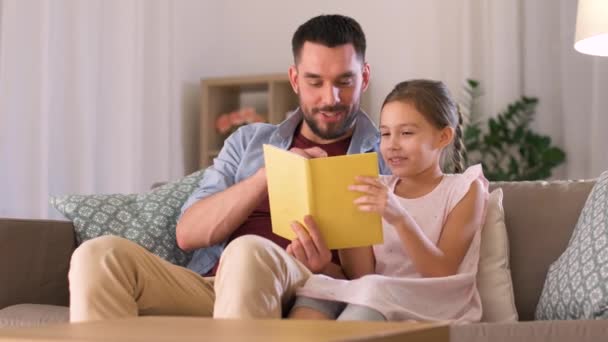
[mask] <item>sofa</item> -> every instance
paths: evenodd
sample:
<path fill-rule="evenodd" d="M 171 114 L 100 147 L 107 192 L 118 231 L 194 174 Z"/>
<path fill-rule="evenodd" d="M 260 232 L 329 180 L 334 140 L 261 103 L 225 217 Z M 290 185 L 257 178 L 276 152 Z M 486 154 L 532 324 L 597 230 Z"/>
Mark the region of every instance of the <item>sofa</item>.
<path fill-rule="evenodd" d="M 534 314 L 550 264 L 559 257 L 566 247 L 584 204 L 595 180 L 571 181 L 492 182 L 491 189 L 501 188 L 503 192 L 504 220 L 508 237 L 510 267 L 514 297 L 514 302 L 519 320 L 512 322 L 484 322 L 450 327 L 450 341 L 457 341 L 596 341 L 608 339 L 608 321 L 598 320 L 534 321 Z M 0 219 L 0 276 L 0 326 L 27 326 L 68 321 L 67 307 L 69 298 L 67 279 L 70 256 L 76 246 L 72 222 L 41 220 Z"/>

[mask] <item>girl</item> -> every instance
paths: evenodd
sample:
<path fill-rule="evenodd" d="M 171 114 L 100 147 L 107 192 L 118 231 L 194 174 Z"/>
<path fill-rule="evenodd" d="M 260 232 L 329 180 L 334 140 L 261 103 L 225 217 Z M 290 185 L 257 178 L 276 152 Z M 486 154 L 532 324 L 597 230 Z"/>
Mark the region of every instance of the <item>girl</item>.
<path fill-rule="evenodd" d="M 475 281 L 479 256 L 480 230 L 484 219 L 488 182 L 484 177 L 480 165 L 472 166 L 462 173 L 462 118 L 444 83 L 426 80 L 413 80 L 400 83 L 389 93 L 382 106 L 380 121 L 381 142 L 380 149 L 383 158 L 392 171 L 392 176 L 382 176 L 378 179 L 359 176 L 350 189 L 363 194 L 354 202 L 361 211 L 380 213 L 383 219 L 384 244 L 371 247 L 356 248 L 339 251 L 345 275 L 352 280 L 341 280 L 314 274 L 297 293 L 297 298 L 289 317 L 305 319 L 372 320 L 452 320 L 460 323 L 479 321 L 481 317 L 481 304 Z M 444 174 L 440 166 L 442 156 L 449 151 L 449 146 L 455 174 Z"/>

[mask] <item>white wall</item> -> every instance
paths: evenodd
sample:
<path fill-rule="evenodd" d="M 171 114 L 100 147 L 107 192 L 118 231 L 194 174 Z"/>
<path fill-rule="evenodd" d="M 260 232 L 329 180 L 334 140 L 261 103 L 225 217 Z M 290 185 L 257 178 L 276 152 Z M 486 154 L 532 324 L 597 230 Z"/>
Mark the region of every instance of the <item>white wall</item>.
<path fill-rule="evenodd" d="M 292 62 L 291 37 L 299 25 L 315 15 L 338 13 L 351 16 L 361 23 L 367 37 L 367 58 L 372 70 L 372 81 L 367 95 L 370 105 L 366 110 L 376 120 L 382 100 L 397 82 L 412 78 L 430 78 L 444 80 L 456 98 L 461 98 L 465 78 L 483 79 L 487 89 L 482 107 L 485 112 L 494 114 L 508 103 L 521 95 L 521 74 L 511 72 L 519 67 L 521 53 L 516 47 L 519 42 L 519 32 L 508 23 L 518 20 L 518 6 L 499 2 L 488 5 L 485 1 L 465 0 L 452 1 L 434 0 L 386 0 L 376 3 L 358 0 L 343 0 L 331 1 L 313 0 L 296 2 L 275 0 L 256 1 L 226 0 L 210 8 L 205 2 L 192 0 L 173 2 L 176 35 L 179 39 L 181 59 L 176 63 L 178 82 L 180 77 L 190 86 L 194 87 L 197 78 L 229 76 L 266 73 L 286 72 Z M 183 95 L 187 106 L 181 108 L 189 121 L 196 122 L 198 93 L 192 90 Z M 186 151 L 188 156 L 196 155 L 197 146 L 192 146 Z M 196 163 L 188 161 L 185 166 L 191 171 Z M 476 15 L 484 18 L 480 22 Z M 493 42 L 509 42 L 498 44 Z"/>
<path fill-rule="evenodd" d="M 522 95 L 539 97 L 540 103 L 533 127 L 540 133 L 549 135 L 557 145 L 567 151 L 569 162 L 555 171 L 554 178 L 593 178 L 608 166 L 608 154 L 601 150 L 601 139 L 587 139 L 586 131 L 597 130 L 605 112 L 599 104 L 591 107 L 586 104 L 602 101 L 603 97 L 592 94 L 607 88 L 608 84 L 601 76 L 608 68 L 608 59 L 581 55 L 572 49 L 577 0 L 497 1 L 469 0 L 386 0 L 375 2 L 356 0 L 313 0 L 296 2 L 275 0 L 258 1 L 226 0 L 206 12 L 203 3 L 196 1 L 176 1 L 176 17 L 189 15 L 188 11 L 198 9 L 198 23 L 187 28 L 176 19 L 176 27 L 184 33 L 184 43 L 189 42 L 191 58 L 201 56 L 204 60 L 195 61 L 199 66 L 178 65 L 191 71 L 190 77 L 211 77 L 276 72 L 285 72 L 292 61 L 290 46 L 291 37 L 298 25 L 318 14 L 340 13 L 352 16 L 360 22 L 367 36 L 367 59 L 372 69 L 372 80 L 368 93 L 371 106 L 365 109 L 376 119 L 383 98 L 397 82 L 411 78 L 430 78 L 444 80 L 457 100 L 462 98 L 462 86 L 466 77 L 481 80 L 484 91 L 479 108 L 485 116 L 495 116 Z M 207 35 L 215 37 L 210 46 L 201 45 L 197 39 Z M 574 108 L 584 108 L 586 119 L 581 120 Z M 211 22 L 215 24 L 209 32 L 201 32 L 201 27 L 208 27 Z M 589 145 L 596 147 L 591 154 L 585 148 Z M 190 115 L 195 115 L 197 109 L 192 106 Z M 575 101 L 571 94 L 578 94 Z"/>
<path fill-rule="evenodd" d="M 462 62 L 461 49 L 455 49 L 456 55 L 450 53 L 462 30 L 462 10 L 458 2 L 432 1 L 384 1 L 376 6 L 367 1 L 327 1 L 315 0 L 295 3 L 287 1 L 251 1 L 228 0 L 216 8 L 217 12 L 207 13 L 200 11 L 199 20 L 203 23 L 214 18 L 221 18 L 211 33 L 217 37 L 212 46 L 196 46 L 197 35 L 190 33 L 191 51 L 206 51 L 206 59 L 200 69 L 200 77 L 209 77 L 276 72 L 286 72 L 292 61 L 291 48 L 291 36 L 298 26 L 313 16 L 320 14 L 339 13 L 351 16 L 359 21 L 367 34 L 368 48 L 367 58 L 372 67 L 371 102 L 370 114 L 375 115 L 383 98 L 395 83 L 407 78 L 418 77 L 443 78 L 457 91 L 467 70 L 460 68 Z M 184 1 L 175 4 L 179 7 L 183 6 Z M 436 53 L 441 46 L 443 54 Z M 189 3 L 195 8 L 198 2 Z M 181 8 L 175 13 L 184 14 Z"/>
<path fill-rule="evenodd" d="M 602 129 L 607 118 L 602 91 L 608 88 L 608 60 L 579 55 L 572 48 L 576 0 L 498 1 L 472 0 L 384 0 L 373 2 L 358 0 L 321 1 L 241 0 L 210 1 L 190 0 L 0 0 L 0 122 L 9 124 L 0 127 L 0 187 L 6 194 L 0 202 L 0 216 L 49 217 L 55 212 L 48 205 L 48 196 L 72 193 L 145 192 L 153 182 L 176 179 L 198 168 L 200 78 L 286 72 L 291 62 L 291 36 L 298 26 L 317 14 L 341 13 L 359 20 L 367 36 L 367 59 L 372 69 L 372 81 L 368 92 L 370 107 L 365 109 L 376 119 L 382 99 L 397 82 L 412 78 L 431 78 L 445 81 L 455 97 L 460 98 L 465 77 L 481 79 L 485 92 L 481 108 L 486 115 L 494 115 L 525 91 L 541 97 L 536 126 L 541 133 L 548 134 L 569 153 L 570 162 L 555 176 L 559 178 L 595 177 L 608 166 Z"/>

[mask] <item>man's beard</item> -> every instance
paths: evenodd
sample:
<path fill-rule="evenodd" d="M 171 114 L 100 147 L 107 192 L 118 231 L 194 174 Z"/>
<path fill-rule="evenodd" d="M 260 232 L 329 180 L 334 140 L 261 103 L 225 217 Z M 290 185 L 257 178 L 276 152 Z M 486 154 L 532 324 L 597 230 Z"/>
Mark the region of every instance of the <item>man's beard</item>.
<path fill-rule="evenodd" d="M 342 137 L 351 127 L 356 118 L 356 112 L 360 109 L 358 104 L 353 105 L 352 111 L 349 111 L 349 106 L 339 104 L 334 106 L 326 106 L 319 108 L 312 108 L 309 114 L 304 112 L 303 115 L 305 121 L 314 134 L 325 140 L 333 140 Z M 346 114 L 342 122 L 327 125 L 327 130 L 323 131 L 314 119 L 314 115 L 320 112 L 332 113 L 339 112 L 345 112 Z"/>

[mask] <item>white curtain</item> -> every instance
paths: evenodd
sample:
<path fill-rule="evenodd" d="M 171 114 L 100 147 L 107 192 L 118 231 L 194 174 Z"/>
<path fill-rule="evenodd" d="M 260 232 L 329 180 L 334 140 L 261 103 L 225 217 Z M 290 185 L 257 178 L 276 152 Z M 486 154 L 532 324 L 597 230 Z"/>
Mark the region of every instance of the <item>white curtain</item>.
<path fill-rule="evenodd" d="M 445 71 L 446 78 L 471 77 L 482 81 L 483 94 L 481 106 L 484 115 L 494 115 L 505 109 L 506 105 L 522 95 L 539 97 L 539 105 L 533 126 L 538 132 L 551 136 L 554 143 L 566 152 L 567 162 L 555 170 L 552 178 L 563 179 L 595 178 L 603 171 L 608 170 L 608 136 L 605 132 L 608 124 L 608 58 L 583 55 L 573 50 L 577 0 L 527 0 L 499 1 L 463 0 L 459 11 L 445 12 L 444 20 L 458 12 L 462 15 L 463 30 L 450 32 L 444 31 L 442 45 L 446 46 L 452 42 L 460 42 L 461 49 L 454 47 L 453 51 L 460 51 L 461 69 L 450 68 Z"/>
<path fill-rule="evenodd" d="M 293 12 L 290 4 L 279 0 L 259 2 L 228 0 L 224 2 L 185 0 L 0 0 L 0 217 L 57 218 L 57 214 L 48 204 L 48 196 L 73 193 L 145 192 L 153 182 L 176 179 L 197 168 L 199 78 L 213 76 L 281 72 L 290 63 L 288 40 L 296 24 L 321 12 L 350 14 L 362 24 L 368 36 L 373 73 L 371 94 L 374 111 L 390 88 L 404 77 L 430 77 L 443 79 L 454 92 L 462 88 L 462 81 L 468 76 L 483 81 L 482 111 L 493 116 L 520 95 L 537 96 L 541 100 L 534 126 L 567 152 L 567 163 L 554 174 L 554 178 L 591 178 L 608 168 L 608 133 L 608 58 L 585 56 L 573 50 L 576 0 L 463 0 L 449 1 L 389 0 L 373 5 L 366 1 L 341 1 L 309 0 Z M 282 13 L 273 21 L 266 20 L 267 13 Z"/>
<path fill-rule="evenodd" d="M 573 49 L 575 29 L 577 0 L 544 1 L 523 1 L 523 62 L 523 89 L 525 93 L 538 96 L 540 100 L 537 128 L 553 136 L 555 141 L 566 150 L 568 161 L 560 174 L 560 178 L 586 178 L 597 177 L 603 171 L 608 170 L 608 103 L 608 58 L 580 54 Z"/>
<path fill-rule="evenodd" d="M 172 71 L 171 1 L 149 0 L 1 0 L 0 6 L 0 187 L 2 194 L 0 201 L 0 216 L 37 218 L 58 217 L 48 204 L 49 195 L 72 193 L 140 192 L 146 190 L 153 182 L 173 179 L 183 174 L 185 165 L 181 157 L 180 115 L 174 115 L 176 93 L 173 88 Z"/>

